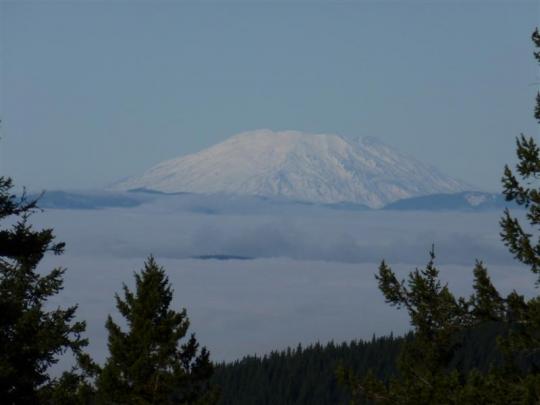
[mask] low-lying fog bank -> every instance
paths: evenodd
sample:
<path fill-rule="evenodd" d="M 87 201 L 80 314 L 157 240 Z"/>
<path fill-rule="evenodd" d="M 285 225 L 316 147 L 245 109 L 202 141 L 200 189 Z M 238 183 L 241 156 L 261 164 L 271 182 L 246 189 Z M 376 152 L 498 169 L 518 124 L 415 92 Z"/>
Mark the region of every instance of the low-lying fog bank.
<path fill-rule="evenodd" d="M 406 313 L 388 307 L 378 289 L 374 275 L 382 257 L 401 275 L 427 262 L 429 249 L 434 241 L 443 278 L 457 294 L 468 295 L 471 291 L 471 272 L 476 258 L 484 260 L 497 287 L 506 293 L 514 289 L 527 294 L 534 293 L 534 277 L 514 262 L 499 239 L 498 212 L 468 213 L 392 212 L 319 210 L 316 214 L 278 212 L 257 215 L 188 213 L 150 207 L 122 209 L 90 210 L 49 210 L 34 217 L 35 226 L 52 226 L 59 240 L 67 242 L 66 254 L 59 257 L 47 257 L 41 268 L 46 271 L 56 264 L 67 268 L 65 289 L 51 304 L 79 304 L 79 318 L 87 320 L 91 354 L 100 362 L 106 355 L 105 317 L 111 312 L 118 320 L 113 294 L 120 291 L 122 282 L 132 285 L 134 271 L 141 269 L 145 258 L 151 253 L 166 268 L 175 291 L 175 306 L 187 308 L 192 327 L 201 343 L 209 347 L 214 361 L 232 360 L 247 354 L 262 353 L 302 343 L 349 340 L 406 331 L 408 326 Z M 253 260 L 199 260 L 193 256 L 248 257 Z"/>

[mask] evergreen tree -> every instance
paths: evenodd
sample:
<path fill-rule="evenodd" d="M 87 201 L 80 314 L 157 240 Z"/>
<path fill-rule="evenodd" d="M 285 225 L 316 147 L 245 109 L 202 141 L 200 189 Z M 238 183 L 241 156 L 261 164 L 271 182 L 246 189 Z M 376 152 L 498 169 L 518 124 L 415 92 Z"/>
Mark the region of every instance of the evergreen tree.
<path fill-rule="evenodd" d="M 85 379 L 74 372 L 66 373 L 60 380 L 51 378 L 48 374 L 49 367 L 57 362 L 59 357 L 68 350 L 82 356 L 82 350 L 88 342 L 81 335 L 85 329 L 85 322 L 75 321 L 76 305 L 63 309 L 47 310 L 46 305 L 48 300 L 62 289 L 65 269 L 56 268 L 46 275 L 39 274 L 37 267 L 47 251 L 57 255 L 63 253 L 64 243 L 55 243 L 52 229 L 34 230 L 29 223 L 29 218 L 37 209 L 37 200 L 28 200 L 25 194 L 19 199 L 11 192 L 13 185 L 11 179 L 0 176 L 0 221 L 8 221 L 14 225 L 0 229 L 0 396 L 3 404 L 35 404 L 49 401 L 68 378 L 76 379 L 78 383 L 69 395 L 71 404 L 79 393 L 80 383 Z"/>
<path fill-rule="evenodd" d="M 385 404 L 480 404 L 536 404 L 540 402 L 540 296 L 528 300 L 514 291 L 504 299 L 492 284 L 482 263 L 477 263 L 474 273 L 474 294 L 469 298 L 456 299 L 438 279 L 438 273 L 433 264 L 434 252 L 425 270 L 417 270 L 410 274 L 407 283 L 398 280 L 390 268 L 383 262 L 380 267 L 377 279 L 387 302 L 398 307 L 405 307 L 409 314 L 414 333 L 412 341 L 404 345 L 398 364 L 398 376 L 386 383 L 369 374 L 359 379 L 351 370 L 339 369 L 339 377 L 353 394 L 353 404 L 367 400 Z M 532 234 L 540 224 L 540 149 L 532 137 L 527 138 L 522 134 L 517 140 L 517 175 L 506 165 L 503 177 L 503 193 L 508 201 L 513 201 L 526 208 L 527 230 L 507 208 L 500 223 L 502 240 L 517 260 L 529 267 L 532 273 L 538 276 L 537 287 L 540 282 L 540 239 Z M 455 363 L 455 355 L 468 331 L 494 321 L 502 326 L 498 342 L 505 359 L 502 366 L 495 365 L 486 371 L 460 369 Z M 537 50 L 533 55 L 540 63 L 540 33 L 536 29 L 531 37 Z M 540 93 L 536 96 L 535 117 L 540 123 Z"/>
<path fill-rule="evenodd" d="M 208 351 L 203 347 L 199 352 L 199 346 L 193 334 L 180 346 L 180 340 L 185 337 L 189 324 L 185 309 L 179 312 L 170 309 L 173 292 L 163 268 L 157 265 L 153 257 L 149 257 L 140 273 L 135 273 L 135 292 L 130 291 L 124 284 L 122 298 L 116 294 L 116 306 L 128 325 L 126 333 L 109 315 L 106 325 L 109 335 L 108 344 L 110 355 L 97 380 L 98 401 L 102 403 L 129 404 L 205 404 L 214 403 L 216 396 L 209 383 L 213 370 Z"/>

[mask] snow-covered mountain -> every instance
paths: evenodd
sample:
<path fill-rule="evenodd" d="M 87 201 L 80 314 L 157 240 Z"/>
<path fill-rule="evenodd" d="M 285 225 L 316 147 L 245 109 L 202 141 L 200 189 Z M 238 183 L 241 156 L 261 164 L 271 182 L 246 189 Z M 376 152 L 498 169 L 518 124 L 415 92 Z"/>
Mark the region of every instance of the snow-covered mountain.
<path fill-rule="evenodd" d="M 320 134 L 308 134 L 295 131 L 274 132 L 269 130 L 258 130 L 235 135 L 227 140 L 197 153 L 162 162 L 139 176 L 119 182 L 113 187 L 118 190 L 128 190 L 142 188 L 166 192 L 189 192 L 207 194 L 220 193 L 274 197 L 323 203 L 353 202 L 376 208 L 404 198 L 437 193 L 449 193 L 469 190 L 471 186 L 443 174 L 433 167 L 407 156 L 371 137 L 351 139 L 336 135 Z"/>

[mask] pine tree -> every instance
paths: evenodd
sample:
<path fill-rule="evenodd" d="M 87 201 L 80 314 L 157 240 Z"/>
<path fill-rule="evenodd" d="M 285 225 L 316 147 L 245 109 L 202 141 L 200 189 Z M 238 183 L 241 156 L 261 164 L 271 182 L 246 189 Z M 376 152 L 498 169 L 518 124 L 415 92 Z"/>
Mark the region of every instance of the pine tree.
<path fill-rule="evenodd" d="M 116 294 L 116 307 L 127 323 L 126 333 L 109 315 L 106 325 L 109 335 L 108 344 L 110 355 L 97 380 L 98 399 L 100 403 L 131 404 L 205 404 L 214 403 L 216 395 L 208 383 L 214 369 L 209 359 L 209 352 L 203 347 L 199 352 L 199 345 L 193 334 L 181 346 L 179 341 L 186 336 L 189 324 L 185 309 L 179 312 L 170 309 L 173 292 L 163 268 L 159 266 L 151 255 L 147 260 L 142 271 L 135 274 L 135 292 L 130 291 L 124 284 L 122 298 Z"/>
<path fill-rule="evenodd" d="M 29 218 L 37 209 L 37 199 L 29 200 L 25 194 L 20 198 L 11 193 L 13 186 L 11 179 L 0 176 L 0 220 L 14 222 L 13 226 L 0 229 L 0 396 L 3 404 L 36 404 L 50 400 L 65 379 L 70 378 L 77 379 L 78 383 L 74 389 L 78 391 L 84 378 L 74 373 L 67 373 L 59 380 L 51 378 L 48 374 L 49 367 L 58 362 L 59 356 L 69 350 L 80 356 L 87 342 L 81 335 L 85 329 L 85 322 L 75 321 L 76 305 L 63 309 L 47 310 L 46 305 L 48 300 L 62 289 L 65 269 L 56 268 L 44 276 L 36 269 L 47 251 L 57 255 L 63 253 L 64 243 L 55 243 L 52 229 L 34 230 L 29 223 Z M 73 392 L 70 394 L 71 404 L 78 392 Z"/>

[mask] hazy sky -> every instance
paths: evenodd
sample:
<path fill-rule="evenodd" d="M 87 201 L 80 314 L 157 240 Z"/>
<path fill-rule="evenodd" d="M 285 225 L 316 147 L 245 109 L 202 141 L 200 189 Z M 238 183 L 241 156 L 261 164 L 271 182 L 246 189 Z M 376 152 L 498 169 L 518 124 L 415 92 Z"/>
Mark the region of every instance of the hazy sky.
<path fill-rule="evenodd" d="M 17 183 L 34 188 L 94 188 L 142 171 L 162 160 L 200 150 L 241 131 L 263 128 L 375 136 L 407 153 L 440 167 L 443 171 L 487 189 L 498 190 L 503 163 L 513 159 L 514 137 L 523 131 L 533 135 L 537 130 L 531 111 L 539 77 L 533 57 L 530 35 L 540 18 L 538 1 L 287 1 L 215 2 L 153 1 L 0 1 L 1 88 L 0 115 L 3 121 L 0 148 L 0 173 L 13 176 Z"/>

